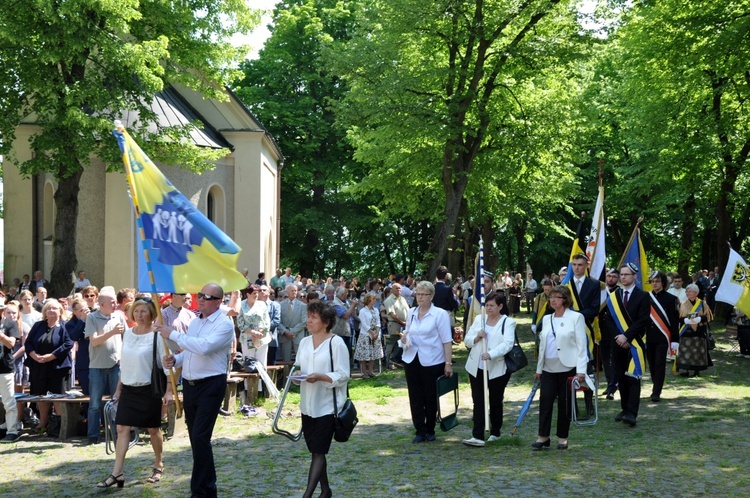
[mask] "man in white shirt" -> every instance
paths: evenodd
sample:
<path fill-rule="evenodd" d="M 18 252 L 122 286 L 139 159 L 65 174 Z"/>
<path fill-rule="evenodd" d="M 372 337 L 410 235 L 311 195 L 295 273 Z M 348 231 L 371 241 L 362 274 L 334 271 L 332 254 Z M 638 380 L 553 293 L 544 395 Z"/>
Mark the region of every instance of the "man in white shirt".
<path fill-rule="evenodd" d="M 672 286 L 666 291 L 675 296 L 679 300 L 680 304 L 687 300 L 687 296 L 685 290 L 682 286 L 684 281 L 680 275 L 675 275 L 672 282 Z"/>
<path fill-rule="evenodd" d="M 384 302 L 383 305 L 387 314 L 387 327 L 389 338 L 386 342 L 386 353 L 385 351 L 386 362 L 392 370 L 397 367 L 390 361 L 398 340 L 405 325 L 409 309 L 408 303 L 402 295 L 402 286 L 398 283 L 394 283 L 391 288 L 391 293 Z"/>
<path fill-rule="evenodd" d="M 538 289 L 538 285 L 531 272 L 527 273 L 527 281 L 524 289 L 525 293 L 527 313 L 531 314 L 533 307 L 535 297 Z"/>
<path fill-rule="evenodd" d="M 169 368 L 173 366 L 182 367 L 183 385 L 183 406 L 193 454 L 193 466 L 191 480 L 191 492 L 192 496 L 217 497 L 216 474 L 211 443 L 213 428 L 225 395 L 230 346 L 234 338 L 234 326 L 231 319 L 219 309 L 224 297 L 223 289 L 217 284 L 207 284 L 198 295 L 198 307 L 201 317 L 192 321 L 185 335 L 169 327 L 159 324 L 154 325 L 154 330 L 161 334 L 163 338 L 172 340 L 180 346 L 182 352 L 164 357 L 164 366 Z"/>

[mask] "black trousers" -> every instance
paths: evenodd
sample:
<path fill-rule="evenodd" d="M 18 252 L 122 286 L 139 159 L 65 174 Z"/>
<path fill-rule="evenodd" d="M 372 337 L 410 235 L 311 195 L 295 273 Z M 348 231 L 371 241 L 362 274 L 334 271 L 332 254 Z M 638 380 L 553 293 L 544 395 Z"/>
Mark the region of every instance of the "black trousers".
<path fill-rule="evenodd" d="M 576 375 L 576 369 L 574 368 L 568 371 L 560 373 L 542 372 L 540 387 L 539 426 L 538 435 L 542 437 L 550 437 L 551 429 L 552 415 L 555 399 L 558 403 L 556 434 L 558 438 L 567 439 L 571 422 L 570 417 L 570 399 L 571 395 L 567 383 L 568 378 Z"/>
<path fill-rule="evenodd" d="M 651 375 L 653 385 L 652 396 L 660 396 L 664 385 L 666 374 L 666 356 L 670 345 L 665 342 L 660 342 L 656 343 L 647 343 L 645 353 Z"/>
<path fill-rule="evenodd" d="M 746 355 L 750 355 L 750 326 L 740 325 L 738 328 L 738 340 L 740 348 L 740 354 Z"/>
<path fill-rule="evenodd" d="M 613 395 L 617 390 L 617 377 L 615 372 L 613 354 L 613 350 L 616 346 L 613 339 L 606 339 L 602 338 L 599 347 L 601 355 L 601 361 L 602 369 L 604 370 L 607 383 L 607 391 Z"/>
<path fill-rule="evenodd" d="M 489 395 L 490 434 L 496 436 L 500 436 L 503 422 L 503 408 L 504 392 L 512 373 L 508 371 L 505 375 L 488 380 Z M 472 432 L 472 436 L 477 439 L 484 439 L 485 426 L 484 405 L 484 390 L 483 369 L 478 369 L 476 378 L 469 373 L 473 404 L 473 419 L 474 423 Z"/>
<path fill-rule="evenodd" d="M 222 374 L 195 381 L 192 386 L 189 381 L 183 379 L 183 404 L 186 424 L 188 429 L 193 459 L 193 464 L 191 480 L 191 495 L 198 497 L 217 497 L 216 474 L 211 442 L 212 434 L 219 411 L 224 399 L 226 388 L 226 374 Z"/>
<path fill-rule="evenodd" d="M 612 345 L 613 349 L 616 375 L 621 398 L 621 408 L 623 412 L 631 414 L 633 417 L 637 417 L 639 409 L 640 402 L 641 380 L 633 377 L 626 375 L 631 359 L 630 347 L 626 349 L 619 346 L 613 341 Z"/>
<path fill-rule="evenodd" d="M 434 435 L 437 416 L 438 403 L 436 381 L 444 372 L 445 365 L 441 363 L 433 366 L 422 366 L 417 355 L 411 363 L 405 364 L 405 370 L 412 420 L 416 431 L 416 435 L 423 436 L 430 434 Z"/>

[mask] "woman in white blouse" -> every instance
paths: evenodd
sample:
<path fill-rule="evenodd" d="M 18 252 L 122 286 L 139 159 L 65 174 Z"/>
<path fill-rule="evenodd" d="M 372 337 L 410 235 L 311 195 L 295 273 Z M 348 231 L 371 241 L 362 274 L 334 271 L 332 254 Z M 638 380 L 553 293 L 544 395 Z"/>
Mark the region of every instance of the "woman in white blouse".
<path fill-rule="evenodd" d="M 485 307 L 486 317 L 480 315 L 476 317 L 464 340 L 465 344 L 470 351 L 465 368 L 469 376 L 472 392 L 474 425 L 471 438 L 463 440 L 465 445 L 481 447 L 485 445 L 484 436 L 485 428 L 484 385 L 484 369 L 488 372 L 490 431 L 489 442 L 499 440 L 503 419 L 503 406 L 504 392 L 512 373 L 506 370 L 505 355 L 513 348 L 515 336 L 516 321 L 508 317 L 505 297 L 493 292 L 487 297 Z M 484 352 L 483 340 L 487 341 L 487 353 Z"/>
<path fill-rule="evenodd" d="M 165 354 L 162 340 L 156 337 L 158 365 L 154 365 L 153 349 L 155 334 L 152 330 L 152 322 L 157 317 L 156 308 L 149 297 L 138 297 L 130 306 L 129 317 L 136 325 L 124 331 L 122 344 L 120 380 L 113 396 L 117 401 L 117 412 L 115 421 L 117 426 L 116 457 L 112 473 L 103 481 L 96 485 L 102 488 L 116 485 L 121 489 L 124 484 L 124 461 L 129 445 L 131 427 L 146 428 L 149 433 L 151 444 L 155 457 L 152 473 L 147 481 L 152 483 L 160 481 L 164 467 L 162 459 L 163 438 L 161 428 L 161 412 L 163 400 L 152 396 L 151 385 L 152 367 L 163 368 L 161 361 Z M 171 387 L 167 382 L 167 392 L 164 403 L 171 398 Z"/>
<path fill-rule="evenodd" d="M 347 385 L 350 374 L 348 349 L 343 339 L 331 332 L 336 320 L 336 311 L 328 303 L 317 301 L 307 305 L 307 330 L 311 334 L 301 340 L 295 363 L 300 368 L 300 375 L 306 376 L 300 387 L 300 409 L 302 413 L 302 430 L 308 449 L 312 456 L 308 477 L 307 487 L 303 497 L 308 498 L 312 496 L 319 482 L 321 489 L 320 497 L 330 497 L 332 493 L 328 480 L 326 455 L 329 451 L 334 431 L 334 394 L 336 398 L 335 406 L 339 411 L 343 406 L 347 397 Z"/>
<path fill-rule="evenodd" d="M 579 382 L 584 382 L 587 364 L 587 348 L 586 327 L 583 315 L 570 309 L 572 302 L 570 291 L 567 286 L 559 285 L 552 288 L 549 294 L 549 306 L 554 310 L 553 314 L 544 316 L 540 338 L 540 347 L 535 381 L 541 380 L 540 388 L 539 429 L 537 441 L 532 444 L 533 449 L 538 450 L 549 447 L 553 406 L 556 398 L 558 402 L 557 424 L 558 450 L 568 449 L 568 436 L 570 424 L 570 390 L 567 384 L 568 378 L 576 376 Z"/>
<path fill-rule="evenodd" d="M 452 334 L 449 314 L 444 310 L 436 307 L 431 303 L 435 293 L 434 285 L 426 280 L 417 284 L 415 292 L 417 306 L 409 311 L 404 333 L 401 338 L 404 350 L 402 360 L 404 364 L 412 419 L 416 432 L 413 443 L 435 440 L 435 428 L 438 404 L 436 384 L 436 380 L 442 375 L 449 377 L 453 375 L 452 362 Z"/>

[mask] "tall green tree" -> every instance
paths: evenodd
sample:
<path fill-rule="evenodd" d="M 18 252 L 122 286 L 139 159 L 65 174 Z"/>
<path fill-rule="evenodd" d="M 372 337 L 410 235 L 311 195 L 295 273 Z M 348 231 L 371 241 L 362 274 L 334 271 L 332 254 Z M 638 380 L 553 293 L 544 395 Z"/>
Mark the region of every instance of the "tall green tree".
<path fill-rule="evenodd" d="M 361 10 L 360 26 L 338 61 L 338 68 L 351 86 L 340 118 L 350 126 L 350 138 L 357 149 L 356 157 L 369 165 L 370 184 L 382 191 L 388 186 L 378 178 L 408 174 L 421 179 L 421 183 L 437 190 L 439 200 L 421 209 L 440 212 L 431 241 L 428 258 L 430 275 L 443 262 L 456 233 L 465 194 L 478 157 L 491 148 L 500 150 L 510 144 L 507 125 L 520 116 L 517 88 L 550 64 L 557 63 L 562 52 L 567 52 L 577 35 L 572 28 L 575 18 L 574 12 L 566 8 L 569 2 L 558 0 L 457 0 L 446 2 L 415 0 L 389 0 L 368 5 Z"/>
<path fill-rule="evenodd" d="M 366 205 L 345 192 L 346 187 L 361 176 L 358 165 L 352 159 L 353 151 L 345 139 L 346 130 L 336 123 L 332 105 L 343 98 L 348 88 L 343 81 L 329 70 L 325 55 L 348 39 L 353 21 L 351 8 L 355 1 L 319 0 L 293 0 L 278 3 L 274 11 L 270 37 L 256 59 L 242 64 L 244 77 L 235 84 L 237 94 L 261 120 L 277 140 L 286 157 L 282 177 L 281 224 L 282 260 L 304 276 L 322 276 L 338 273 L 359 263 L 352 253 L 352 232 L 363 233 L 368 243 L 375 244 L 378 251 L 383 249 L 376 237 L 366 235 L 374 214 Z"/>
<path fill-rule="evenodd" d="M 51 279 L 53 296 L 67 292 L 69 276 L 77 267 L 76 244 L 79 180 L 92 155 L 109 159 L 112 168 L 122 168 L 116 147 L 109 138 L 114 120 L 125 111 L 137 111 L 141 118 L 131 133 L 144 139 L 144 146 L 154 158 L 200 170 L 227 151 L 203 151 L 187 142 L 187 128 L 161 129 L 153 135 L 147 134 L 146 125 L 154 116 L 148 105 L 154 94 L 173 82 L 184 84 L 214 98 L 223 98 L 222 86 L 236 75 L 233 65 L 245 51 L 231 46 L 228 41 L 231 34 L 248 32 L 259 20 L 258 14 L 248 8 L 244 0 L 200 0 L 188 2 L 165 2 L 158 0 L 7 0 L 0 9 L 0 154 L 8 154 L 15 139 L 15 129 L 22 123 L 33 123 L 41 129 L 32 136 L 30 145 L 37 155 L 25 163 L 12 156 L 8 157 L 26 176 L 49 171 L 59 183 L 55 195 L 57 213 L 54 232 L 54 259 Z"/>
<path fill-rule="evenodd" d="M 750 92 L 750 53 L 746 48 L 750 39 L 750 3 L 746 0 L 680 2 L 668 0 L 663 2 L 643 2 L 625 10 L 619 27 L 596 65 L 596 78 L 591 84 L 601 92 L 594 101 L 600 114 L 598 120 L 609 137 L 620 199 L 611 195 L 611 206 L 618 206 L 620 220 L 637 218 L 633 205 L 646 213 L 644 228 L 657 241 L 674 241 L 678 244 L 656 243 L 664 247 L 659 256 L 678 265 L 682 272 L 700 266 L 723 265 L 728 255 L 727 240 L 737 247 L 750 233 L 750 204 L 747 197 L 750 145 L 750 118 L 746 106 Z"/>

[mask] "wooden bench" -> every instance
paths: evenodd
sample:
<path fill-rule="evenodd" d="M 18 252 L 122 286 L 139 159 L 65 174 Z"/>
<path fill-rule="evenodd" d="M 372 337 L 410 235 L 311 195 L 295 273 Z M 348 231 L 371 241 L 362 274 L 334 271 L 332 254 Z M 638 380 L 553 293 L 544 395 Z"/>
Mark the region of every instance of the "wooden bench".
<path fill-rule="evenodd" d="M 229 405 L 231 408 L 223 408 L 228 411 L 233 412 L 234 405 L 236 405 L 236 394 L 237 384 L 242 381 L 245 381 L 245 390 L 244 399 L 241 399 L 241 404 L 254 404 L 257 399 L 258 391 L 258 383 L 257 381 L 260 377 L 259 373 L 231 372 L 227 385 L 227 392 L 225 395 L 225 405 Z M 265 368 L 273 382 L 278 386 L 280 371 L 282 379 L 285 365 L 270 365 Z"/>

